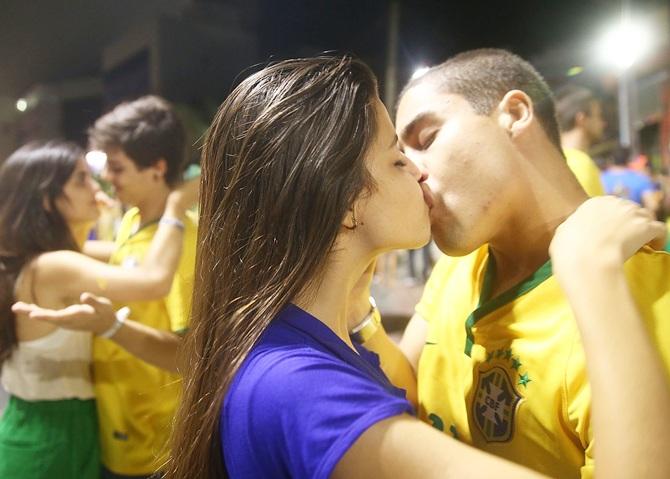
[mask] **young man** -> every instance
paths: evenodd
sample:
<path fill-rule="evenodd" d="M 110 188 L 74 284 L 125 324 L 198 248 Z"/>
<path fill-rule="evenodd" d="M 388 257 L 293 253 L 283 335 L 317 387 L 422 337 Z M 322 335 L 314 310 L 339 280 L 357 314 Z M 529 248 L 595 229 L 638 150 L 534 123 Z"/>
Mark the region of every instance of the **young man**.
<path fill-rule="evenodd" d="M 601 140 L 605 126 L 605 122 L 602 117 L 602 106 L 589 89 L 569 85 L 560 90 L 557 94 L 556 105 L 558 122 L 561 130 L 561 143 L 569 167 L 573 172 L 589 196 L 597 196 L 605 194 L 600 178 L 600 172 L 597 166 L 587 153 L 594 143 Z"/>
<path fill-rule="evenodd" d="M 588 197 L 568 167 L 563 156 L 551 92 L 539 74 L 523 59 L 502 50 L 479 50 L 460 54 L 407 85 L 399 102 L 396 126 L 400 144 L 406 155 L 426 169 L 429 175 L 427 182 L 434 196 L 431 218 L 434 239 L 441 250 L 452 257 L 444 257 L 436 265 L 415 314 L 408 325 L 398 351 L 372 320 L 358 334 L 368 347 L 380 353 L 384 370 L 412 396 L 418 379 L 418 410 L 420 417 L 438 429 L 476 447 L 556 477 L 592 477 L 594 442 L 591 429 L 590 388 L 586 375 L 584 354 L 571 308 L 552 273 L 548 249 L 556 227 Z M 627 262 L 626 271 L 632 293 L 666 366 L 670 363 L 670 255 L 643 249 Z M 630 424 L 628 434 L 641 437 L 649 424 Z M 612 391 L 635 408 L 638 396 L 626 392 Z"/>
<path fill-rule="evenodd" d="M 187 328 L 190 311 L 195 260 L 196 226 L 193 220 L 187 217 L 184 222 L 182 254 L 169 294 L 162 299 L 121 305 L 130 307 L 130 317 L 141 324 L 145 329 L 124 342 L 123 335 L 130 333 L 121 328 L 113 341 L 97 338 L 94 343 L 94 377 L 102 447 L 103 477 L 148 477 L 158 470 L 165 458 L 165 448 L 180 389 L 179 378 L 176 374 L 176 354 L 182 332 Z M 124 216 L 109 259 L 111 264 L 132 268 L 140 264 L 150 245 L 172 188 L 181 178 L 185 161 L 185 130 L 169 104 L 158 97 L 148 96 L 119 106 L 99 119 L 88 133 L 92 148 L 103 150 L 108 155 L 104 177 L 113 184 L 117 197 L 125 204 L 134 206 Z"/>

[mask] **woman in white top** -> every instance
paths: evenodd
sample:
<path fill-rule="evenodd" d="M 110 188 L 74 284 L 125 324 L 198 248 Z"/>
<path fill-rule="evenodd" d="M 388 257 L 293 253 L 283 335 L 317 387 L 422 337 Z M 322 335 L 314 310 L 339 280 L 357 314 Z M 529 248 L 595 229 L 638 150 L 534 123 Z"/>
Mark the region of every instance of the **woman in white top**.
<path fill-rule="evenodd" d="M 83 150 L 73 144 L 62 142 L 28 144 L 15 152 L 0 166 L 0 363 L 3 387 L 10 393 L 9 403 L 0 422 L 0 477 L 31 478 L 98 478 L 100 471 L 95 405 L 90 373 L 91 357 L 91 333 L 64 330 L 11 311 L 11 304 L 18 300 L 28 301 L 47 307 L 62 308 L 77 301 L 84 290 L 95 290 L 119 301 L 154 299 L 167 294 L 181 253 L 182 235 L 179 226 L 187 207 L 195 198 L 193 185 L 173 193 L 168 200 L 161 224 L 143 264 L 139 268 L 125 269 L 100 262 L 81 253 L 87 234 L 98 216 L 96 197 L 98 189 L 85 162 Z"/>

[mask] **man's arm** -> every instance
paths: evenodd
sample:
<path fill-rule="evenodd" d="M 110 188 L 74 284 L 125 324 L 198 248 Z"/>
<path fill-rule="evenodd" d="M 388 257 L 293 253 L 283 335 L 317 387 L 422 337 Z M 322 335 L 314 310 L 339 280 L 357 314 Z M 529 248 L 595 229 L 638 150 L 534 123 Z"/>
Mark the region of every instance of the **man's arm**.
<path fill-rule="evenodd" d="M 181 343 L 182 339 L 179 335 L 168 331 L 158 330 L 133 320 L 127 320 L 114 336 L 110 339 L 126 350 L 130 353 L 148 363 L 173 373 L 178 373 L 178 363 L 177 359 L 178 349 Z"/>
<path fill-rule="evenodd" d="M 91 332 L 98 335 L 110 330 L 117 322 L 116 314 L 109 299 L 97 297 L 85 292 L 81 297 L 81 304 L 72 305 L 60 310 L 45 309 L 33 304 L 17 303 L 12 308 L 14 312 L 26 314 L 32 319 L 48 322 L 58 327 L 66 329 Z M 119 328 L 110 339 L 137 357 L 148 363 L 171 372 L 178 372 L 177 352 L 182 337 L 169 331 L 158 330 L 128 318 Z"/>
<path fill-rule="evenodd" d="M 406 390 L 407 398 L 416 408 L 418 404 L 417 387 L 417 377 L 418 361 L 424 344 L 427 327 L 425 320 L 419 316 L 415 314 L 407 325 L 399 346 L 389 337 L 383 327 L 378 328 L 376 332 L 362 345 L 379 355 L 382 369 L 394 385 Z"/>

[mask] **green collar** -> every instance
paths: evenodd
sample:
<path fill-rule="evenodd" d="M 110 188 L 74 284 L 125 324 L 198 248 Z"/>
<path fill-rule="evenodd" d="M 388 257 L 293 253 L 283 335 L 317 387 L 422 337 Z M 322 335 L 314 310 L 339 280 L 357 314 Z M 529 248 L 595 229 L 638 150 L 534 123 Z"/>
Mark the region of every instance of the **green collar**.
<path fill-rule="evenodd" d="M 550 259 L 529 276 L 516 285 L 494 298 L 490 298 L 496 271 L 496 267 L 495 260 L 489 249 L 489 252 L 480 296 L 477 308 L 469 315 L 465 323 L 466 335 L 465 354 L 470 356 L 474 341 L 474 336 L 472 329 L 478 320 L 499 308 L 522 296 L 530 291 L 552 276 L 552 267 Z"/>

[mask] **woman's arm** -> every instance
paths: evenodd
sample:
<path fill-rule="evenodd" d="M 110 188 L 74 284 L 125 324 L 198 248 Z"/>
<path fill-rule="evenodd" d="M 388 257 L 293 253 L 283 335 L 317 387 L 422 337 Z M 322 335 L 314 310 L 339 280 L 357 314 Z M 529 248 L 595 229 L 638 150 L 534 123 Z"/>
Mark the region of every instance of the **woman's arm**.
<path fill-rule="evenodd" d="M 132 301 L 159 298 L 166 295 L 170 290 L 174 274 L 178 265 L 182 246 L 183 228 L 177 226 L 178 222 L 184 223 L 186 210 L 197 198 L 197 180 L 192 180 L 169 194 L 163 218 L 167 221 L 161 221 L 153 238 L 149 249 L 141 265 L 131 269 L 110 265 L 76 252 L 60 251 L 43 254 L 34 263 L 34 272 L 35 289 L 47 288 L 62 298 L 66 299 L 77 298 L 84 290 L 108 297 L 115 301 Z"/>
<path fill-rule="evenodd" d="M 42 308 L 36 305 L 19 302 L 14 305 L 12 309 L 16 313 L 26 314 L 33 320 L 43 321 L 57 327 L 73 330 L 84 331 L 89 331 L 99 335 L 109 331 L 117 321 L 116 314 L 110 301 L 105 298 L 96 297 L 88 293 L 83 293 L 80 298 L 81 304 L 72 305 L 60 310 L 53 310 Z M 128 318 L 123 323 L 109 339 L 115 342 L 130 353 L 152 365 L 176 373 L 178 369 L 177 353 L 181 342 L 181 337 L 175 333 L 155 329 Z"/>
<path fill-rule="evenodd" d="M 95 240 L 89 240 L 84 243 L 82 250 L 83 254 L 99 261 L 108 262 L 115 249 L 116 245 L 113 241 Z"/>
<path fill-rule="evenodd" d="M 607 478 L 628 477 L 663 478 L 670 477 L 670 454 L 666 451 L 670 440 L 670 390 L 664 365 L 651 341 L 624 276 L 623 263 L 643 245 L 665 234 L 664 224 L 653 221 L 649 213 L 633 204 L 610 197 L 601 197 L 588 200 L 558 229 L 550 248 L 555 276 L 566 293 L 575 315 L 584 347 L 592 393 L 592 425 L 594 430 L 596 475 Z"/>
<path fill-rule="evenodd" d="M 492 477 L 522 479 L 535 479 L 547 477 L 534 471 L 484 452 L 462 443 L 408 415 L 402 415 L 387 419 L 376 424 L 363 433 L 338 463 L 332 474 L 332 479 L 368 478 L 373 477 L 377 479 L 421 479 L 453 478 L 488 479 Z"/>

